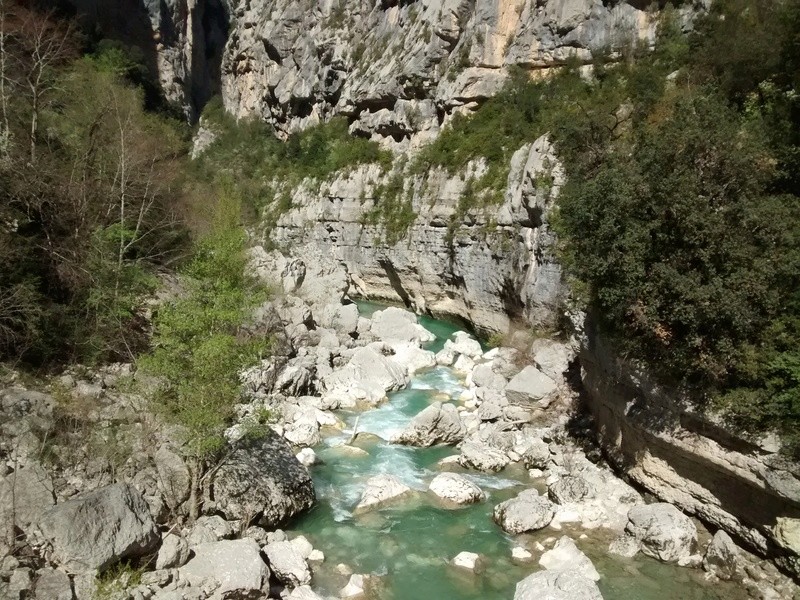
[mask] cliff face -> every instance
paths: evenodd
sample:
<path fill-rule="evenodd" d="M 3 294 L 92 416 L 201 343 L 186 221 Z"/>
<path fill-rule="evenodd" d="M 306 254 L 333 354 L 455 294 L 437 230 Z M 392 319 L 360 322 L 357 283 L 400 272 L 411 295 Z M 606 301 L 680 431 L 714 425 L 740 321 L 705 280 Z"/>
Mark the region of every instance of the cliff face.
<path fill-rule="evenodd" d="M 391 0 L 336 0 L 289 2 L 282 0 L 231 0 L 231 29 L 222 64 L 222 89 L 225 107 L 236 116 L 256 115 L 285 133 L 337 114 L 347 115 L 352 122 L 351 132 L 392 142 L 401 147 L 414 146 L 436 135 L 448 116 L 470 107 L 498 92 L 513 65 L 540 71 L 561 65 L 571 57 L 583 62 L 591 61 L 592 52 L 640 40 L 651 41 L 655 35 L 656 17 L 626 2 L 611 3 L 593 0 L 433 0 L 418 2 Z"/>
<path fill-rule="evenodd" d="M 540 324 L 555 320 L 561 294 L 561 270 L 553 255 L 553 236 L 546 220 L 563 180 L 563 171 L 546 136 L 519 149 L 513 157 L 503 204 L 485 211 L 472 211 L 454 221 L 453 216 L 470 177 L 479 176 L 485 167 L 481 161 L 470 164 L 466 172 L 451 176 L 439 169 L 425 177 L 407 177 L 403 183 L 417 216 L 399 243 L 387 243 L 385 227 L 368 223 L 368 215 L 373 207 L 376 189 L 393 177 L 374 165 L 360 168 L 317 187 L 311 183 L 292 190 L 292 209 L 280 218 L 271 239 L 289 253 L 344 262 L 356 293 L 369 298 L 402 302 L 418 311 L 457 316 L 487 332 L 505 332 L 513 320 Z M 536 186 L 546 174 L 554 183 L 545 189 Z"/>

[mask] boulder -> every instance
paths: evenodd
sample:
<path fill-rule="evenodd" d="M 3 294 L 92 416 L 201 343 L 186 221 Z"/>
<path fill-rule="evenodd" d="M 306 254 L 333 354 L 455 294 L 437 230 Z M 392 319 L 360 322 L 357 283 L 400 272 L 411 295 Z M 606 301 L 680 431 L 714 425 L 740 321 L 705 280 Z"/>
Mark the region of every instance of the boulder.
<path fill-rule="evenodd" d="M 493 513 L 493 520 L 508 533 L 517 534 L 541 529 L 549 525 L 555 515 L 555 507 L 547 498 L 540 496 L 534 488 L 520 492 L 515 498 L 504 501 L 496 506 Z"/>
<path fill-rule="evenodd" d="M 482 356 L 483 351 L 479 342 L 467 333 L 463 331 L 458 331 L 453 334 L 451 339 L 447 340 L 444 345 L 444 350 L 448 350 L 458 355 L 464 355 L 474 360 Z"/>
<path fill-rule="evenodd" d="M 55 504 L 52 479 L 42 466 L 37 463 L 29 463 L 0 479 L 0 523 L 14 523 L 20 530 L 27 531 L 30 525 L 38 521 L 43 513 Z"/>
<path fill-rule="evenodd" d="M 73 596 L 70 579 L 68 575 L 62 571 L 48 568 L 38 570 L 34 590 L 34 595 L 37 600 L 72 600 Z"/>
<path fill-rule="evenodd" d="M 697 540 L 697 530 L 690 518 L 685 515 L 672 505 L 667 503 L 657 503 L 630 508 L 628 514 L 628 523 L 625 531 L 640 542 L 642 552 L 650 556 L 666 562 L 676 562 L 689 559 Z"/>
<path fill-rule="evenodd" d="M 312 590 L 310 586 L 305 585 L 294 588 L 288 596 L 288 600 L 323 600 L 323 598 L 317 594 Z"/>
<path fill-rule="evenodd" d="M 442 499 L 455 504 L 462 505 L 483 501 L 486 496 L 482 490 L 476 485 L 464 477 L 455 473 L 441 473 L 432 480 L 429 486 L 429 490 Z"/>
<path fill-rule="evenodd" d="M 724 530 L 718 530 L 712 539 L 707 549 L 703 560 L 702 565 L 705 570 L 721 579 L 726 580 L 736 579 L 740 574 L 743 566 L 741 554 L 738 547 Z"/>
<path fill-rule="evenodd" d="M 420 370 L 432 367 L 436 365 L 436 361 L 434 353 L 419 347 L 416 343 L 410 342 L 388 342 L 394 353 L 392 360 L 404 367 L 410 376 Z"/>
<path fill-rule="evenodd" d="M 576 572 L 590 580 L 595 581 L 599 580 L 600 576 L 590 559 L 578 548 L 572 539 L 567 536 L 562 536 L 551 550 L 544 552 L 539 560 L 539 564 L 546 569 L 550 571 L 569 571 Z"/>
<path fill-rule="evenodd" d="M 114 484 L 82 494 L 53 507 L 44 513 L 37 524 L 42 536 L 52 547 L 52 561 L 74 573 L 102 570 L 122 559 L 139 557 L 154 549 L 159 541 L 159 535 L 145 500 L 135 488 L 126 484 Z"/>
<path fill-rule="evenodd" d="M 557 390 L 556 382 L 533 366 L 529 365 L 512 378 L 504 390 L 509 403 L 525 408 L 547 408 L 555 397 Z"/>
<path fill-rule="evenodd" d="M 366 402 L 370 404 L 377 404 L 387 397 L 385 393 L 403 388 L 409 381 L 407 369 L 392 359 L 391 347 L 381 344 L 372 344 L 354 351 L 347 364 L 332 371 L 322 378 L 322 385 L 326 397 L 334 399 L 343 407 L 353 406 L 358 402 Z"/>
<path fill-rule="evenodd" d="M 175 510 L 189 498 L 191 478 L 189 470 L 182 458 L 165 446 L 163 446 L 156 451 L 153 458 L 158 476 L 158 485 L 165 502 L 170 509 Z"/>
<path fill-rule="evenodd" d="M 541 372 L 556 381 L 563 376 L 568 369 L 570 363 L 573 359 L 575 354 L 574 350 L 568 345 L 552 340 L 544 338 L 539 338 L 532 343 L 531 352 L 535 364 Z"/>
<path fill-rule="evenodd" d="M 434 402 L 415 416 L 403 432 L 398 435 L 393 441 L 402 444 L 425 447 L 440 443 L 447 444 L 454 444 L 460 442 L 464 437 L 466 430 L 461 420 L 456 406 L 448 403 Z"/>
<path fill-rule="evenodd" d="M 306 559 L 298 545 L 288 541 L 281 541 L 268 544 L 263 548 L 267 558 L 272 572 L 279 581 L 287 585 L 294 587 L 301 585 L 308 585 L 311 581 L 311 574 Z"/>
<path fill-rule="evenodd" d="M 435 336 L 425 328 L 418 324 L 416 315 L 408 311 L 395 307 L 391 307 L 375 312 L 372 317 L 371 331 L 378 339 L 386 341 L 404 341 L 421 343 L 435 340 Z"/>
<path fill-rule="evenodd" d="M 348 335 L 354 333 L 357 329 L 359 316 L 357 307 L 355 303 L 346 304 L 332 303 L 324 306 L 322 310 L 318 312 L 318 324 L 322 327 L 332 329 Z"/>
<path fill-rule="evenodd" d="M 400 499 L 410 494 L 412 490 L 394 477 L 390 475 L 383 474 L 370 478 L 367 482 L 365 489 L 358 504 L 355 509 L 356 512 L 364 512 L 387 505 Z"/>
<path fill-rule="evenodd" d="M 460 553 L 452 559 L 451 564 L 456 567 L 467 570 L 474 573 L 477 573 L 483 570 L 483 560 L 479 554 L 464 551 Z"/>
<path fill-rule="evenodd" d="M 263 597 L 268 590 L 270 570 L 261 558 L 259 547 L 254 540 L 245 538 L 236 540 L 226 540 L 199 545 L 194 548 L 195 556 L 185 565 L 179 569 L 180 577 L 195 587 L 201 587 L 213 582 L 219 586 L 213 592 L 221 598 L 232 598 Z"/>
<path fill-rule="evenodd" d="M 343 600 L 354 598 L 360 598 L 365 596 L 368 585 L 368 581 L 369 577 L 361 574 L 352 574 L 347 584 L 340 592 L 340 596 Z"/>
<path fill-rule="evenodd" d="M 485 472 L 499 472 L 508 465 L 510 461 L 506 453 L 480 442 L 471 440 L 463 442 L 460 447 L 461 453 L 458 459 L 459 464 L 464 467 L 474 469 Z"/>
<path fill-rule="evenodd" d="M 574 571 L 549 571 L 545 570 L 530 575 L 517 584 L 515 593 L 514 600 L 604 600 L 595 582 Z"/>
<path fill-rule="evenodd" d="M 316 454 L 313 449 L 309 448 L 303 448 L 296 456 L 297 460 L 306 467 L 310 467 L 316 464 L 317 460 Z"/>
<path fill-rule="evenodd" d="M 553 483 L 548 488 L 548 494 L 551 499 L 558 504 L 564 504 L 574 502 L 579 502 L 593 495 L 593 491 L 587 481 L 580 476 L 572 475 L 565 475 Z"/>
<path fill-rule="evenodd" d="M 542 469 L 546 468 L 550 460 L 551 456 L 549 447 L 547 443 L 540 439 L 534 439 L 524 453 L 522 457 L 523 462 L 526 468 L 531 469 Z"/>
<path fill-rule="evenodd" d="M 214 498 L 206 501 L 204 508 L 210 512 L 221 512 L 229 520 L 242 520 L 257 519 L 258 523 L 268 529 L 273 528 L 289 518 L 311 507 L 316 499 L 312 481 L 306 468 L 298 462 L 288 444 L 274 432 L 269 429 L 263 438 L 256 440 L 242 439 L 213 476 Z"/>
<path fill-rule="evenodd" d="M 168 533 L 163 537 L 161 546 L 159 549 L 156 561 L 156 570 L 181 567 L 186 563 L 189 558 L 190 550 L 188 542 L 182 537 L 172 533 Z"/>

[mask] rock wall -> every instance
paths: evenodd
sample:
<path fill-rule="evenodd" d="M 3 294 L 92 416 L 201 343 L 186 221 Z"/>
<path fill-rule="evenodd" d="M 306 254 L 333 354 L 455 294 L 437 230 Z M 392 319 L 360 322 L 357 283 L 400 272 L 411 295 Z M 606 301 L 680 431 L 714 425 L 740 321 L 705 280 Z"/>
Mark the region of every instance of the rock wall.
<path fill-rule="evenodd" d="M 370 224 L 368 216 L 374 205 L 376 189 L 392 177 L 375 165 L 361 167 L 320 185 L 309 183 L 292 190 L 292 209 L 281 217 L 270 239 L 284 250 L 306 260 L 337 261 L 344 263 L 351 279 L 351 293 L 367 298 L 400 302 L 420 312 L 460 317 L 484 332 L 506 332 L 514 320 L 540 324 L 556 320 L 562 292 L 561 270 L 552 253 L 554 238 L 546 219 L 563 181 L 563 171 L 546 136 L 520 148 L 513 156 L 503 205 L 469 212 L 462 218 L 452 219 L 470 178 L 480 176 L 486 166 L 480 161 L 470 164 L 466 172 L 449 176 L 444 170 L 431 171 L 426 178 L 410 177 L 403 182 L 417 217 L 398 243 L 387 243 L 383 224 Z M 547 188 L 540 187 L 545 174 L 554 182 Z"/>
<path fill-rule="evenodd" d="M 231 30 L 222 65 L 222 93 L 226 108 L 238 117 L 254 115 L 273 124 L 278 131 L 288 132 L 342 113 L 352 121 L 351 132 L 395 143 L 402 148 L 413 147 L 435 136 L 449 115 L 472 107 L 499 91 L 513 65 L 538 72 L 562 65 L 573 56 L 586 64 L 597 51 L 636 42 L 652 43 L 656 32 L 657 14 L 643 10 L 640 2 L 604 2 L 600 0 L 335 0 L 288 2 L 284 0 L 231 0 Z M 687 20 L 693 9 L 693 2 L 680 9 Z"/>
<path fill-rule="evenodd" d="M 780 455 L 777 440 L 767 437 L 756 443 L 746 441 L 710 418 L 702 416 L 683 404 L 677 391 L 660 388 L 644 373 L 618 358 L 589 322 L 579 358 L 589 407 L 595 418 L 601 442 L 607 456 L 622 473 L 657 497 L 701 518 L 705 522 L 730 533 L 761 554 L 772 558 L 796 577 L 800 576 L 800 539 L 797 534 L 800 517 L 800 466 Z"/>

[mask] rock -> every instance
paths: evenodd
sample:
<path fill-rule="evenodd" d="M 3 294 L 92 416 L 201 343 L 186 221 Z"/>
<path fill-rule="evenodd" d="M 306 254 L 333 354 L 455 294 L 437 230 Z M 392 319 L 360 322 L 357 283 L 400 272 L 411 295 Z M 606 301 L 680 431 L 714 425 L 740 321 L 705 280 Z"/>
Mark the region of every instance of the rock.
<path fill-rule="evenodd" d="M 34 592 L 36 600 L 72 600 L 73 596 L 70 579 L 68 575 L 62 571 L 49 568 L 44 568 L 37 571 Z"/>
<path fill-rule="evenodd" d="M 309 448 L 303 448 L 296 456 L 297 460 L 306 467 L 310 467 L 317 463 L 317 458 L 316 454 L 313 449 Z"/>
<path fill-rule="evenodd" d="M 233 530 L 230 524 L 221 517 L 217 515 L 212 515 L 208 516 L 200 516 L 192 527 L 187 538 L 191 547 L 201 543 L 213 542 L 233 536 Z"/>
<path fill-rule="evenodd" d="M 444 349 L 448 350 L 458 355 L 464 355 L 474 360 L 482 356 L 483 352 L 480 343 L 467 333 L 462 331 L 457 331 L 452 335 L 452 339 L 446 341 L 444 345 Z"/>
<path fill-rule="evenodd" d="M 309 586 L 305 585 L 294 588 L 288 596 L 288 600 L 324 600 L 321 596 L 317 595 Z"/>
<path fill-rule="evenodd" d="M 38 524 L 42 536 L 52 547 L 52 561 L 73 573 L 101 570 L 122 559 L 139 557 L 155 548 L 159 540 L 158 532 L 145 500 L 134 487 L 124 484 L 113 484 L 81 495 L 53 507 L 43 514 Z"/>
<path fill-rule="evenodd" d="M 556 341 L 543 338 L 539 338 L 532 343 L 531 352 L 535 364 L 540 371 L 549 377 L 556 381 L 563 377 L 574 357 L 574 350 L 567 345 Z"/>
<path fill-rule="evenodd" d="M 640 542 L 642 552 L 650 556 L 666 562 L 677 562 L 690 556 L 697 541 L 697 530 L 692 520 L 670 504 L 664 503 L 657 503 L 648 505 L 632 507 L 628 513 L 629 522 L 626 527 L 626 531 Z"/>
<path fill-rule="evenodd" d="M 270 429 L 264 438 L 257 440 L 241 440 L 213 477 L 214 498 L 206 501 L 205 508 L 210 511 L 220 511 L 228 520 L 247 520 L 256 518 L 259 524 L 268 529 L 273 528 L 289 518 L 311 507 L 315 499 L 315 494 L 312 481 L 306 468 L 297 461 L 287 443 Z"/>
<path fill-rule="evenodd" d="M 722 530 L 718 530 L 713 537 L 709 545 L 703 558 L 702 565 L 705 570 L 723 580 L 729 580 L 738 578 L 741 572 L 742 566 L 742 560 L 740 551 L 738 547 L 727 533 Z"/>
<path fill-rule="evenodd" d="M 527 562 L 531 561 L 533 557 L 532 553 L 525 548 L 520 546 L 513 546 L 511 554 L 513 560 L 519 562 Z"/>
<path fill-rule="evenodd" d="M 317 549 L 313 549 L 308 556 L 308 561 L 313 562 L 325 562 L 325 556 L 323 552 Z"/>
<path fill-rule="evenodd" d="M 173 511 L 189 498 L 191 479 L 189 470 L 182 458 L 164 446 L 156 451 L 153 458 L 158 476 L 158 486 L 167 505 Z"/>
<path fill-rule="evenodd" d="M 440 498 L 447 501 L 460 505 L 470 504 L 484 500 L 486 496 L 482 490 L 476 485 L 463 476 L 453 473 L 441 473 L 432 480 L 429 486 L 430 491 Z"/>
<path fill-rule="evenodd" d="M 792 552 L 796 555 L 800 555 L 800 519 L 785 517 L 778 517 L 775 528 L 774 528 L 776 540 L 780 546 Z"/>
<path fill-rule="evenodd" d="M 567 536 L 562 536 L 551 550 L 544 552 L 540 558 L 539 564 L 549 571 L 568 571 L 575 572 L 593 581 L 598 581 L 600 576 L 589 558 L 577 547 L 572 539 Z"/>
<path fill-rule="evenodd" d="M 403 432 L 393 441 L 402 444 L 425 447 L 440 443 L 449 444 L 454 444 L 461 441 L 464 437 L 466 430 L 461 420 L 455 405 L 447 403 L 434 402 L 415 416 Z"/>
<path fill-rule="evenodd" d="M 541 529 L 549 525 L 555 515 L 555 507 L 547 498 L 540 496 L 535 489 L 530 489 L 520 492 L 515 498 L 502 502 L 496 506 L 493 513 L 493 520 L 508 533 L 517 534 Z"/>
<path fill-rule="evenodd" d="M 553 501 L 559 504 L 564 504 L 572 502 L 579 502 L 592 495 L 592 491 L 588 483 L 582 477 L 571 475 L 565 475 L 552 484 L 548 488 L 548 494 Z"/>
<path fill-rule="evenodd" d="M 596 584 L 580 574 L 572 571 L 549 571 L 545 570 L 530 575 L 517 584 L 515 593 L 514 600 L 604 600 Z"/>
<path fill-rule="evenodd" d="M 452 559 L 451 564 L 456 567 L 461 568 L 476 573 L 480 572 L 484 569 L 483 561 L 480 555 L 475 553 L 465 551 L 460 553 Z"/>
<path fill-rule="evenodd" d="M 403 388 L 409 381 L 407 370 L 391 358 L 391 347 L 380 344 L 374 344 L 354 351 L 347 364 L 322 377 L 322 385 L 325 397 L 334 399 L 343 407 L 353 407 L 358 402 L 366 402 L 370 404 L 377 404 L 386 398 L 386 393 Z"/>
<path fill-rule="evenodd" d="M 360 574 L 352 574 L 346 586 L 340 592 L 340 597 L 343 599 L 358 598 L 363 597 L 366 593 L 366 589 L 368 580 L 367 576 Z"/>
<path fill-rule="evenodd" d="M 420 348 L 416 343 L 408 342 L 388 342 L 394 353 L 392 360 L 404 367 L 409 375 L 413 375 L 416 372 L 436 365 L 436 361 L 434 353 Z"/>
<path fill-rule="evenodd" d="M 311 574 L 306 559 L 298 545 L 287 541 L 269 543 L 264 548 L 271 570 L 277 579 L 287 585 L 295 587 L 301 585 L 308 585 L 311 581 Z"/>
<path fill-rule="evenodd" d="M 524 408 L 547 408 L 555 397 L 557 390 L 557 386 L 554 380 L 543 373 L 535 367 L 529 365 L 511 379 L 505 389 L 506 397 L 510 403 Z"/>
<path fill-rule="evenodd" d="M 340 332 L 348 335 L 356 332 L 359 318 L 358 309 L 356 305 L 352 303 L 348 304 L 331 303 L 326 305 L 319 314 L 318 323 L 321 327 L 333 329 Z"/>
<path fill-rule="evenodd" d="M 499 472 L 509 464 L 509 459 L 506 453 L 481 443 L 474 441 L 465 441 L 460 447 L 461 453 L 458 459 L 460 465 L 467 468 L 471 468 L 485 472 Z"/>
<path fill-rule="evenodd" d="M 242 537 L 248 538 L 252 539 L 261 546 L 265 545 L 267 542 L 268 534 L 262 527 L 256 526 L 250 526 L 243 532 Z"/>
<path fill-rule="evenodd" d="M 189 545 L 185 539 L 176 534 L 168 533 L 163 537 L 161 546 L 158 553 L 156 561 L 156 570 L 181 567 L 186 563 L 189 557 Z"/>
<path fill-rule="evenodd" d="M 383 474 L 370 478 L 367 482 L 366 487 L 354 512 L 363 512 L 384 506 L 405 497 L 413 490 L 392 476 Z"/>
<path fill-rule="evenodd" d="M 11 599 L 24 599 L 29 597 L 33 584 L 31 569 L 27 568 L 17 568 L 12 572 L 5 590 L 2 586 L 2 582 L 0 582 L 0 592 L 4 592 L 4 597 Z"/>
<path fill-rule="evenodd" d="M 621 535 L 613 540 L 609 545 L 608 551 L 609 553 L 628 558 L 635 556 L 640 551 L 640 543 L 633 537 L 629 535 Z"/>
<path fill-rule="evenodd" d="M 408 311 L 394 307 L 390 307 L 383 310 L 375 312 L 372 317 L 371 332 L 379 339 L 385 341 L 403 341 L 419 343 L 433 341 L 436 337 L 422 326 L 418 324 L 416 315 Z"/>
<path fill-rule="evenodd" d="M 20 529 L 27 532 L 31 524 L 39 520 L 42 514 L 55 504 L 52 479 L 42 466 L 35 462 L 31 462 L 0 479 L 0 523 L 13 523 Z"/>
<path fill-rule="evenodd" d="M 543 469 L 547 467 L 551 457 L 549 446 L 542 439 L 534 439 L 524 453 L 522 459 L 527 469 Z"/>
<path fill-rule="evenodd" d="M 199 545 L 194 548 L 195 556 L 185 565 L 179 569 L 180 577 L 187 580 L 191 585 L 198 587 L 207 585 L 208 580 L 213 580 L 219 586 L 213 592 L 221 598 L 235 598 L 260 597 L 268 587 L 269 570 L 261 557 L 258 545 L 252 539 L 241 539 L 237 540 L 226 540 Z"/>

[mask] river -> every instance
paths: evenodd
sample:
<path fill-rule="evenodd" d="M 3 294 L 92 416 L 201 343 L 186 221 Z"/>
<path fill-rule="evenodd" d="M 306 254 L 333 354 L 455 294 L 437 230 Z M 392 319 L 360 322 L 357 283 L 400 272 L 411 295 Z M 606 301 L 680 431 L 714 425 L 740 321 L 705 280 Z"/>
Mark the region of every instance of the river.
<path fill-rule="evenodd" d="M 364 412 L 339 411 L 339 416 L 347 425 L 345 431 L 331 431 L 315 451 L 322 462 L 310 468 L 319 500 L 313 509 L 292 525 L 291 534 L 303 534 L 327 556 L 324 564 L 315 567 L 313 587 L 323 595 L 336 596 L 349 579 L 335 568 L 343 563 L 357 573 L 380 575 L 380 585 L 373 596 L 382 600 L 511 600 L 517 582 L 540 568 L 535 562 L 521 564 L 511 560 L 511 550 L 516 544 L 530 549 L 537 560 L 536 542 L 548 545 L 567 533 L 592 560 L 602 577 L 598 584 L 605 600 L 736 600 L 748 597 L 742 588 L 726 583 L 706 584 L 702 571 L 664 564 L 639 553 L 633 560 L 607 554 L 607 546 L 616 534 L 607 530 L 555 529 L 548 527 L 533 534 L 514 536 L 505 533 L 491 518 L 493 507 L 531 485 L 545 492 L 544 482 L 531 480 L 524 469 L 513 464 L 498 474 L 484 474 L 447 465 L 479 485 L 489 497 L 485 502 L 457 509 L 444 508 L 426 489 L 431 479 L 441 471 L 437 461 L 457 453 L 453 447 L 413 448 L 386 442 L 433 400 L 457 403 L 464 386 L 462 379 L 449 367 L 437 367 L 417 374 L 406 389 L 389 394 L 389 400 L 377 408 Z M 356 515 L 352 513 L 369 478 L 380 473 L 392 474 L 418 493 L 382 510 Z M 483 572 L 475 575 L 447 563 L 462 550 L 485 555 L 488 564 Z M 443 321 L 422 317 L 419 322 L 438 337 L 425 348 L 437 352 L 451 334 L 461 328 Z M 352 443 L 369 453 L 354 455 L 340 448 L 350 440 L 357 420 L 359 437 Z M 381 306 L 359 302 L 361 314 L 368 317 Z"/>

